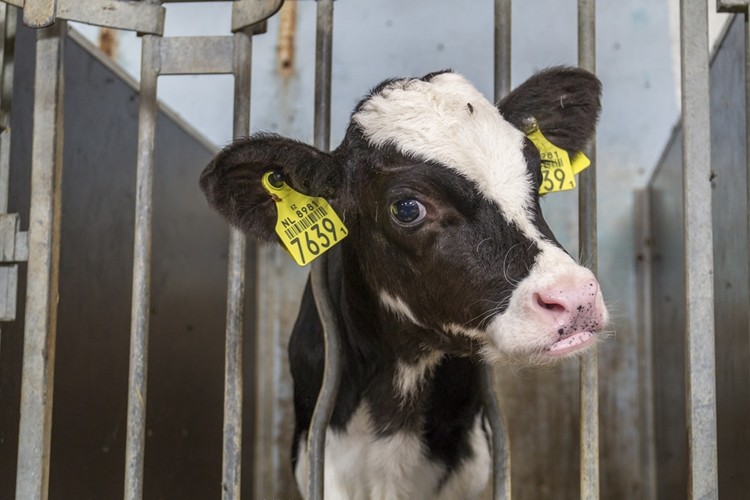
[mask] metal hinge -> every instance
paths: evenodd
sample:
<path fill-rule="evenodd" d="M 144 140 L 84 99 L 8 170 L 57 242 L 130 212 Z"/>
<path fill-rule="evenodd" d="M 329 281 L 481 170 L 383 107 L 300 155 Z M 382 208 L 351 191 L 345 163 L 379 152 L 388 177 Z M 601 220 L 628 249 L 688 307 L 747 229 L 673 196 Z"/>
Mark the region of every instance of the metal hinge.
<path fill-rule="evenodd" d="M 0 321 L 12 321 L 16 319 L 16 313 L 18 286 L 18 263 L 28 261 L 28 232 L 19 231 L 19 214 L 0 214 Z"/>

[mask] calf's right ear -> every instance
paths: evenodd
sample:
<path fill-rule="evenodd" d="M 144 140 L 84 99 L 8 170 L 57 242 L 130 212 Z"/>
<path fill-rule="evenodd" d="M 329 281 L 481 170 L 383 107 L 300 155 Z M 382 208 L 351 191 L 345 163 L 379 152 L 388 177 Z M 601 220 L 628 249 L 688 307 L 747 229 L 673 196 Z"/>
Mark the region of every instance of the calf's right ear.
<path fill-rule="evenodd" d="M 281 172 L 284 181 L 296 190 L 311 196 L 329 198 L 335 197 L 342 180 L 342 172 L 333 156 L 304 143 L 272 134 L 256 134 L 249 137 L 237 140 L 225 148 L 209 163 L 200 176 L 200 185 L 210 205 L 232 224 L 255 238 L 270 241 L 275 240 L 276 210 L 275 203 L 262 185 L 262 176 L 270 171 Z"/>

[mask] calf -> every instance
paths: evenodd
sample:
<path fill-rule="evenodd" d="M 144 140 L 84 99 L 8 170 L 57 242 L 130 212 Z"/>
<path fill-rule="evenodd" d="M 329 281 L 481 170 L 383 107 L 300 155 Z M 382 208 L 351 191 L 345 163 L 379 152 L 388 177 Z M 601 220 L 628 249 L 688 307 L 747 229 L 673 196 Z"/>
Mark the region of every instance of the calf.
<path fill-rule="evenodd" d="M 593 75 L 574 68 L 553 68 L 534 75 L 495 107 L 463 77 L 451 72 L 432 73 L 422 78 L 389 79 L 376 87 L 356 106 L 342 144 L 331 154 L 280 136 L 261 134 L 238 140 L 223 150 L 204 170 L 200 183 L 211 205 L 236 226 L 260 240 L 275 240 L 276 207 L 260 181 L 265 172 L 274 171 L 299 192 L 327 198 L 348 227 L 349 236 L 333 249 L 328 279 L 343 335 L 343 376 L 326 443 L 325 492 L 332 498 L 473 498 L 486 486 L 491 463 L 479 386 L 480 363 L 511 361 L 544 363 L 584 352 L 606 325 L 608 315 L 594 274 L 579 265 L 562 249 L 543 218 L 538 194 L 542 177 L 539 152 L 522 131 L 533 122 L 552 143 L 571 152 L 581 151 L 593 134 L 599 111 L 600 84 Z M 323 374 L 323 331 L 308 282 L 289 346 L 296 418 L 292 464 L 302 491 L 306 474 L 306 437 Z"/>

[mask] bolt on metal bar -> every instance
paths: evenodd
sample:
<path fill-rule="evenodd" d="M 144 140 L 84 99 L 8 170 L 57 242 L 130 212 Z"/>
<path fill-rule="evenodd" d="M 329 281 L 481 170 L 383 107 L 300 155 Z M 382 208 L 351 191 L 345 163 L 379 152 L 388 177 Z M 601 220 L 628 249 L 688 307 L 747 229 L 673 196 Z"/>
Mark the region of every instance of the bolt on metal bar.
<path fill-rule="evenodd" d="M 125 500 L 139 500 L 142 495 L 145 440 L 148 344 L 150 312 L 150 285 L 152 226 L 153 161 L 157 113 L 157 102 L 156 98 L 161 38 L 155 35 L 143 35 L 139 111 L 135 230 L 132 299 L 130 356 L 126 445 Z"/>
<path fill-rule="evenodd" d="M 225 351 L 224 408 L 223 433 L 222 483 L 222 500 L 236 500 L 240 499 L 241 485 L 242 418 L 243 412 L 242 404 L 244 381 L 243 377 L 244 315 L 247 250 L 246 236 L 238 229 L 231 227 L 229 241 L 227 316 Z M 252 30 L 245 30 L 234 33 L 233 65 L 235 77 L 234 88 L 234 109 L 233 134 L 235 138 L 246 136 L 250 129 L 250 101 L 252 46 Z"/>
<path fill-rule="evenodd" d="M 599 467 L 598 370 L 598 353 L 593 351 L 581 359 L 580 366 L 580 486 L 581 499 L 598 499 L 600 490 Z M 579 189 L 579 258 L 581 263 L 587 265 L 596 274 L 598 270 L 597 243 L 596 192 L 596 168 L 590 168 L 580 174 Z M 582 68 L 595 73 L 596 0 L 578 0 L 578 64 Z M 586 152 L 593 162 L 596 163 L 596 146 L 594 140 Z"/>
<path fill-rule="evenodd" d="M 328 286 L 328 256 L 325 254 L 312 263 L 311 275 L 312 287 L 318 313 L 323 327 L 325 346 L 325 365 L 322 385 L 314 411 L 308 437 L 308 470 L 307 499 L 312 500 L 322 500 L 324 496 L 324 462 L 326 433 L 335 404 L 341 375 L 341 364 L 340 331 L 337 318 Z M 333 0 L 317 0 L 316 58 L 314 136 L 315 146 L 324 151 L 330 150 L 330 117 L 333 15 Z"/>
<path fill-rule="evenodd" d="M 49 468 L 54 372 L 58 285 L 61 202 L 63 130 L 63 73 L 64 43 L 67 27 L 65 22 L 60 22 L 37 32 L 36 70 L 34 96 L 32 161 L 31 168 L 31 202 L 29 220 L 29 250 L 21 394 L 18 459 L 16 482 L 16 496 L 25 500 L 42 500 L 48 497 Z"/>
<path fill-rule="evenodd" d="M 711 166 L 708 29 L 706 2 L 681 0 L 680 12 L 683 155 L 683 198 L 685 243 L 686 391 L 689 461 L 688 498 L 718 498 L 715 364 L 712 221 L 711 186 L 710 182 Z"/>
<path fill-rule="evenodd" d="M 492 468 L 493 500 L 508 500 L 512 497 L 511 466 L 511 453 L 507 422 L 499 404 L 494 384 L 495 377 L 493 367 L 484 366 L 481 375 L 483 396 L 486 416 L 492 432 Z M 511 49 L 512 45 L 511 32 L 512 21 L 511 8 L 512 0 L 494 0 L 494 102 L 498 102 L 511 91 Z"/>

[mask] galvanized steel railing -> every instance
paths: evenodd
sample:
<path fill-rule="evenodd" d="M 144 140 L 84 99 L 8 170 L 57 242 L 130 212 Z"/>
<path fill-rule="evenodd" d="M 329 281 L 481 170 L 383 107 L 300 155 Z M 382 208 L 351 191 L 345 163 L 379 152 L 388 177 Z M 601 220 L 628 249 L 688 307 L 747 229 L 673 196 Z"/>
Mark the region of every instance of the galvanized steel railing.
<path fill-rule="evenodd" d="M 232 37 L 163 38 L 164 9 L 159 1 L 121 2 L 113 0 L 7 0 L 0 15 L 13 20 L 14 6 L 23 8 L 23 21 L 38 29 L 36 73 L 56 77 L 36 79 L 31 207 L 28 237 L 28 283 L 16 496 L 25 499 L 47 498 L 55 341 L 57 280 L 59 257 L 62 138 L 62 77 L 66 19 L 143 33 L 138 145 L 136 213 L 127 436 L 125 499 L 139 499 L 142 493 L 147 381 L 147 354 L 149 322 L 153 159 L 158 76 L 170 74 L 234 74 L 235 82 L 234 136 L 239 137 L 249 133 L 250 87 L 252 36 L 265 30 L 264 21 L 278 10 L 284 0 L 238 0 L 233 4 Z M 691 466 L 689 491 L 692 497 L 716 497 L 717 479 L 712 277 L 711 224 L 710 161 L 710 133 L 708 129 L 708 52 L 705 2 L 681 1 L 683 127 L 685 132 L 684 144 L 686 267 L 688 414 Z M 246 260 L 246 237 L 233 229 L 229 244 L 222 498 L 239 498 L 241 465 L 243 313 Z M 339 376 L 337 325 L 326 283 L 326 258 L 312 267 L 312 281 L 326 339 L 326 373 L 308 442 L 309 464 L 308 498 L 323 498 L 325 433 L 335 400 Z M 598 361 L 595 353 L 581 361 L 581 498 L 599 497 Z M 314 134 L 316 147 L 328 151 L 330 140 L 330 101 L 333 0 L 318 0 L 318 24 Z M 483 389 L 493 436 L 494 499 L 510 499 L 510 449 L 504 420 L 492 388 L 491 371 L 483 372 Z M 597 271 L 596 190 L 595 168 L 581 174 L 579 201 L 579 258 Z M 495 0 L 495 100 L 510 91 L 511 34 L 511 0 Z M 595 0 L 578 0 L 579 66 L 595 71 Z M 13 62 L 2 49 L 4 74 L 0 121 L 0 211 L 7 212 L 7 76 Z M 2 215 L 3 235 L 13 233 L 13 257 L 3 245 L 3 263 L 26 260 L 26 237 Z M 748 18 L 748 0 L 717 1 L 719 9 L 744 12 Z M 746 66 L 750 72 L 750 29 L 747 30 Z M 595 161 L 595 146 L 587 152 Z"/>

